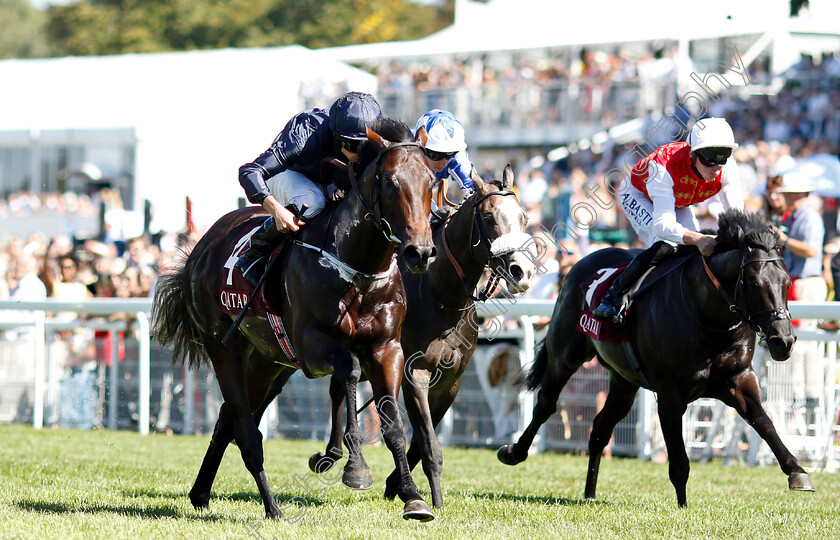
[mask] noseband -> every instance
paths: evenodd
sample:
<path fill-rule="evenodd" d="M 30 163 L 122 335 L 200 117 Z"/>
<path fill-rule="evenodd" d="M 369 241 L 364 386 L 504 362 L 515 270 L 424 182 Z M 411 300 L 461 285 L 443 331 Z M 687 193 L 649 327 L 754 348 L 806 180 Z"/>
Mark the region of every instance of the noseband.
<path fill-rule="evenodd" d="M 790 311 L 784 305 L 774 308 L 769 308 L 757 311 L 751 309 L 746 291 L 746 285 L 744 279 L 744 272 L 747 265 L 754 263 L 762 263 L 782 261 L 782 257 L 778 256 L 772 257 L 759 257 L 748 259 L 745 252 L 742 259 L 735 290 L 735 302 L 731 300 L 729 296 L 712 272 L 705 257 L 701 256 L 706 273 L 729 306 L 730 311 L 737 314 L 759 337 L 762 342 L 766 339 L 767 333 L 758 322 L 756 316 L 767 313 L 771 314 L 768 325 L 778 320 L 791 320 Z M 743 297 L 745 308 L 739 307 L 738 302 L 739 295 Z"/>

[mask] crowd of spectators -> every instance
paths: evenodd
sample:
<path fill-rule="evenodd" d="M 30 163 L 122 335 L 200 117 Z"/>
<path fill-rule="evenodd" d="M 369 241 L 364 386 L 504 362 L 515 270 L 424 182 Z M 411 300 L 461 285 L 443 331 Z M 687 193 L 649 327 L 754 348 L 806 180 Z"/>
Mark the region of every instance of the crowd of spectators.
<path fill-rule="evenodd" d="M 623 177 L 610 171 L 628 171 L 628 157 L 639 149 L 647 153 L 655 149 L 642 140 L 623 144 L 602 143 L 581 147 L 570 146 L 569 154 L 556 162 L 511 149 L 507 158 L 515 165 L 517 194 L 528 213 L 530 232 L 552 246 L 541 261 L 551 271 L 528 296 L 553 299 L 564 276 L 576 261 L 592 251 L 608 246 L 637 247 L 633 231 L 613 199 L 616 185 Z M 708 116 L 724 116 L 734 128 L 740 146 L 733 155 L 740 166 L 747 210 L 764 210 L 767 178 L 798 160 L 818 154 L 840 155 L 840 61 L 826 53 L 818 62 L 807 56 L 789 70 L 784 88 L 776 94 L 726 92 L 708 104 Z M 101 297 L 150 297 L 157 274 L 171 263 L 186 239 L 181 234 L 168 233 L 116 241 L 106 235 L 100 240 L 36 234 L 24 238 L 0 237 L 0 298 L 39 299 L 47 296 L 72 300 Z M 665 47 L 658 50 L 634 53 L 619 48 L 611 52 L 584 49 L 574 58 L 547 58 L 500 68 L 490 62 L 431 65 L 427 63 L 392 63 L 379 69 L 380 87 L 385 94 L 418 93 L 472 86 L 514 86 L 518 88 L 559 84 L 574 78 L 608 84 L 625 81 L 642 83 L 673 75 L 681 69 L 673 49 Z M 95 215 L 108 198 L 107 193 L 91 197 L 73 192 L 37 194 L 20 191 L 0 201 L 0 220 L 41 213 Z M 832 265 L 840 266 L 832 257 L 838 252 L 836 199 L 811 195 L 812 203 L 826 221 L 824 276 L 833 291 Z M 712 200 L 697 208 L 699 220 L 709 227 L 715 227 L 718 204 Z M 483 176 L 498 177 L 503 164 L 481 159 L 480 148 L 475 165 Z M 657 116 L 650 116 L 648 125 L 655 125 Z"/>

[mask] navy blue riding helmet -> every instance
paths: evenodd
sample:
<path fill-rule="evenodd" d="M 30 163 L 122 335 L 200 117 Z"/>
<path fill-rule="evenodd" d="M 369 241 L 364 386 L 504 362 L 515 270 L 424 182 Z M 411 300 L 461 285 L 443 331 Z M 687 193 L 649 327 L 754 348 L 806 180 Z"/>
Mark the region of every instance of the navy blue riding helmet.
<path fill-rule="evenodd" d="M 336 137 L 353 140 L 366 140 L 366 126 L 370 125 L 381 116 L 380 106 L 372 95 L 359 92 L 349 92 L 340 97 L 330 108 L 329 117 L 329 127 Z"/>

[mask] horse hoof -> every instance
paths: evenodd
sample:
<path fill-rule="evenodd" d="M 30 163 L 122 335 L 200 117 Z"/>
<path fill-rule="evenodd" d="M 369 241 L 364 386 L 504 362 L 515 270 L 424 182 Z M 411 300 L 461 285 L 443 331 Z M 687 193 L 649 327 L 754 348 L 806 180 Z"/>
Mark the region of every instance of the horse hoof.
<path fill-rule="evenodd" d="M 318 452 L 309 457 L 309 467 L 312 472 L 319 474 L 329 471 L 335 463 L 335 459 L 320 452 Z"/>
<path fill-rule="evenodd" d="M 498 459 L 504 464 L 513 466 L 518 464 L 522 461 L 515 457 L 513 451 L 514 445 L 506 445 L 498 449 L 497 455 Z"/>
<path fill-rule="evenodd" d="M 389 478 L 386 482 L 386 487 L 384 493 L 384 498 L 389 500 L 393 500 L 397 496 L 398 492 L 398 482 L 391 482 Z"/>
<path fill-rule="evenodd" d="M 416 499 L 405 503 L 404 508 L 403 518 L 407 520 L 412 519 L 424 522 L 430 521 L 434 519 L 434 515 L 426 502 L 421 499 Z"/>
<path fill-rule="evenodd" d="M 798 472 L 796 473 L 792 473 L 789 477 L 789 489 L 796 491 L 815 491 L 815 488 L 808 474 L 804 472 Z"/>
<path fill-rule="evenodd" d="M 192 504 L 196 509 L 205 509 L 209 508 L 209 504 L 210 494 L 208 493 L 200 494 L 196 494 L 190 493 L 189 497 Z"/>
<path fill-rule="evenodd" d="M 373 484 L 373 481 L 368 468 L 353 470 L 349 470 L 345 467 L 342 479 L 343 484 L 351 489 L 360 490 L 366 490 L 371 488 Z"/>
<path fill-rule="evenodd" d="M 276 508 L 266 512 L 266 519 L 282 519 L 283 515 L 280 509 Z"/>

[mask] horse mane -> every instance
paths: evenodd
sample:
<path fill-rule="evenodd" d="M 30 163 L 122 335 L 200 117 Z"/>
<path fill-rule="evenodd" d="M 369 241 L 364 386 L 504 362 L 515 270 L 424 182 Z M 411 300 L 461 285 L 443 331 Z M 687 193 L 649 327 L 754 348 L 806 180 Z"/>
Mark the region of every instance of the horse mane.
<path fill-rule="evenodd" d="M 375 132 L 385 139 L 391 142 L 410 142 L 414 140 L 414 135 L 408 125 L 401 121 L 393 118 L 383 116 L 378 119 L 370 126 L 371 130 Z M 377 152 L 368 141 L 364 141 L 360 146 L 359 151 L 359 159 L 360 163 L 367 164 L 373 161 L 377 156 Z"/>
<path fill-rule="evenodd" d="M 765 251 L 771 251 L 778 248 L 779 237 L 769 224 L 758 215 L 754 213 L 746 213 L 736 209 L 730 209 L 719 215 L 718 220 L 717 243 L 715 247 L 715 253 L 719 253 L 748 247 L 761 249 Z"/>

